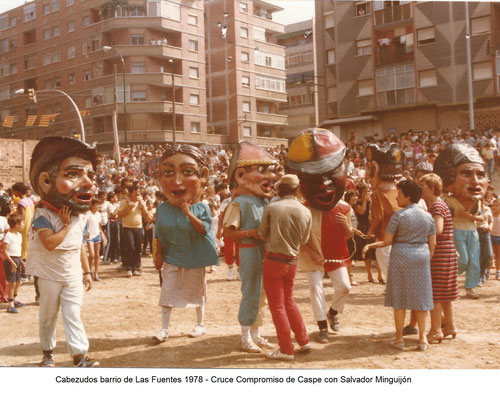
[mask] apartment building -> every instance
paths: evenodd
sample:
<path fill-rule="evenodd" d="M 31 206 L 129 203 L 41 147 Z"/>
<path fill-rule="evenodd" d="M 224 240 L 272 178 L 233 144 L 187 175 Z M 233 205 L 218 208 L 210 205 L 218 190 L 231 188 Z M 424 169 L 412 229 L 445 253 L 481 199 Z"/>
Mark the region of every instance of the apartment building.
<path fill-rule="evenodd" d="M 316 43 L 318 76 L 321 80 L 318 85 L 318 112 L 320 124 L 332 130 L 344 139 L 355 133 L 360 136 L 406 132 L 410 129 L 417 131 L 459 127 L 469 129 L 467 54 L 466 40 L 470 40 L 470 46 L 475 130 L 485 130 L 500 125 L 499 77 L 500 73 L 500 4 L 492 2 L 332 1 L 316 1 L 314 38 Z M 468 4 L 470 35 L 466 35 L 466 8 Z"/>
<path fill-rule="evenodd" d="M 264 146 L 277 145 L 287 141 L 279 137 L 281 129 L 286 125 L 287 116 L 279 113 L 279 105 L 286 102 L 286 86 L 285 53 L 284 47 L 278 44 L 277 36 L 284 33 L 284 26 L 272 20 L 273 13 L 280 11 L 280 7 L 258 0 L 206 0 L 205 5 L 207 100 L 208 130 L 210 136 L 219 136 L 221 143 L 235 143 L 241 140 L 246 140 L 255 144 Z"/>
<path fill-rule="evenodd" d="M 12 137 L 24 139 L 37 139 L 47 135 L 81 136 L 81 128 L 77 113 L 70 100 L 59 91 L 67 93 L 82 112 L 84 133 L 87 141 L 95 142 L 112 149 L 114 123 L 122 145 L 166 143 L 175 137 L 177 142 L 212 143 L 207 133 L 205 69 L 204 4 L 203 0 L 36 0 L 0 15 L 0 115 L 3 121 L 8 115 L 13 121 L 12 127 L 2 127 L 0 137 Z M 15 94 L 20 89 L 35 89 L 38 103 L 30 101 L 27 94 Z M 48 127 L 40 127 L 41 116 L 50 114 Z"/>
<path fill-rule="evenodd" d="M 278 44 L 285 46 L 285 54 L 287 102 L 280 104 L 280 113 L 288 117 L 287 124 L 282 131 L 281 136 L 288 139 L 292 138 L 301 130 L 315 126 L 317 123 L 316 105 L 315 105 L 317 90 L 318 80 L 315 76 L 315 62 L 313 32 L 313 19 L 295 23 L 285 26 L 285 33 L 278 36 Z"/>

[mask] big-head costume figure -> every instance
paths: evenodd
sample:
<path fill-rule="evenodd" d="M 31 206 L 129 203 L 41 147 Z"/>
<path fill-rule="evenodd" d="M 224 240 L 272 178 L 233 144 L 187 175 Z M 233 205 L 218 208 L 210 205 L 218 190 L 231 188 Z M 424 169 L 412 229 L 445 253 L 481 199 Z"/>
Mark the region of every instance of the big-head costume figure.
<path fill-rule="evenodd" d="M 465 144 L 453 144 L 446 147 L 439 155 L 434 164 L 434 172 L 442 178 L 444 191 L 451 193 L 445 200 L 452 212 L 454 229 L 454 242 L 459 255 L 458 264 L 458 270 L 459 274 L 466 272 L 465 288 L 467 297 L 477 299 L 478 295 L 472 290 L 478 285 L 480 278 L 479 249 L 479 240 L 476 228 L 475 221 L 479 218 L 478 211 L 479 201 L 485 194 L 488 185 L 488 181 L 485 170 L 484 162 L 478 151 L 469 145 Z"/>
<path fill-rule="evenodd" d="M 330 130 L 311 128 L 303 131 L 296 136 L 290 147 L 286 163 L 287 171 L 296 174 L 300 181 L 301 192 L 312 214 L 312 228 L 308 243 L 302 247 L 298 257 L 299 268 L 307 272 L 310 291 L 310 297 L 314 316 L 320 330 L 318 341 L 324 343 L 328 342 L 328 320 L 333 331 L 338 332 L 340 328 L 338 314 L 342 313 L 351 288 L 347 268 L 350 258 L 346 240 L 352 236 L 350 221 L 350 206 L 342 200 L 347 176 L 347 166 L 345 162 L 346 147 Z M 325 271 L 330 278 L 334 289 L 334 294 L 328 312 L 322 281 Z"/>
<path fill-rule="evenodd" d="M 83 298 L 83 285 L 88 291 L 93 285 L 86 255 L 82 250 L 86 220 L 84 214 L 89 208 L 94 189 L 93 178 L 98 155 L 95 148 L 77 139 L 65 137 L 46 137 L 39 141 L 32 154 L 30 169 L 30 183 L 41 200 L 35 211 L 32 227 L 33 233 L 27 258 L 27 273 L 37 277 L 40 291 L 39 327 L 41 344 L 43 352 L 42 366 L 54 366 L 53 351 L 56 345 L 56 337 L 55 332 L 59 307 L 62 314 L 68 348 L 76 367 L 91 367 L 97 364 L 86 356 L 89 345 L 80 315 Z"/>
<path fill-rule="evenodd" d="M 274 175 L 272 171 L 276 161 L 272 156 L 260 148 L 247 142 L 240 142 L 234 152 L 229 169 L 229 180 L 234 186 L 233 191 L 237 196 L 229 205 L 225 212 L 223 222 L 223 236 L 238 242 L 239 248 L 240 272 L 242 297 L 238 315 L 238 319 L 242 329 L 241 349 L 246 352 L 261 352 L 261 348 L 273 348 L 270 344 L 259 335 L 258 328 L 263 322 L 263 309 L 266 301 L 264 292 L 262 288 L 262 275 L 264 251 L 263 242 L 259 239 L 258 230 L 265 207 L 271 194 Z"/>
<path fill-rule="evenodd" d="M 394 212 L 398 210 L 396 182 L 402 177 L 402 153 L 397 143 L 391 143 L 387 148 L 381 149 L 377 144 L 371 144 L 367 146 L 365 154 L 368 162 L 367 175 L 372 188 L 371 205 L 371 222 L 367 237 L 369 238 L 373 235 L 377 241 L 383 240 L 386 228 Z M 384 277 L 387 277 L 388 268 L 391 246 L 376 248 L 376 257 L 377 263 Z"/>

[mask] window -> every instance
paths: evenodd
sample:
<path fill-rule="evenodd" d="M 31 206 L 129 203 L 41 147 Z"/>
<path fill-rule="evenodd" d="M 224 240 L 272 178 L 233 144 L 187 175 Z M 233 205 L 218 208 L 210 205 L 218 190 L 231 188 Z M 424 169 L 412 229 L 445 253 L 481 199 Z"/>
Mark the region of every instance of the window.
<path fill-rule="evenodd" d="M 240 30 L 240 37 L 244 38 L 248 38 L 248 28 L 244 27 L 241 27 Z"/>
<path fill-rule="evenodd" d="M 53 54 L 52 58 L 53 58 L 52 62 L 59 62 L 60 60 L 60 53 L 59 51 L 55 51 Z"/>
<path fill-rule="evenodd" d="M 255 77 L 255 84 L 256 88 L 264 89 L 269 90 L 286 93 L 286 78 L 280 79 L 282 78 L 271 77 L 264 75 L 260 75 L 256 74 Z"/>
<path fill-rule="evenodd" d="M 60 36 L 60 30 L 59 26 L 55 26 L 52 30 L 52 35 L 53 37 L 57 37 Z"/>
<path fill-rule="evenodd" d="M 146 100 L 146 92 L 144 91 L 133 91 L 132 94 L 132 102 L 145 102 Z"/>
<path fill-rule="evenodd" d="M 255 52 L 255 64 L 260 65 L 279 68 L 284 69 L 285 67 L 285 57 L 282 55 L 271 53 L 265 52 L 260 50 Z"/>
<path fill-rule="evenodd" d="M 90 23 L 90 16 L 87 15 L 82 18 L 82 26 L 85 27 L 89 25 Z"/>
<path fill-rule="evenodd" d="M 251 137 L 251 127 L 247 126 L 244 126 L 243 129 L 243 136 L 246 137 Z"/>
<path fill-rule="evenodd" d="M 415 102 L 415 85 L 414 64 L 406 64 L 377 69 L 376 74 L 376 79 L 377 103 L 381 106 L 407 104 Z"/>
<path fill-rule="evenodd" d="M 200 133 L 201 127 L 200 122 L 191 122 L 191 132 L 194 133 Z"/>
<path fill-rule="evenodd" d="M 13 39 L 10 43 L 11 50 L 12 49 L 16 49 L 17 47 L 17 42 L 14 40 Z"/>
<path fill-rule="evenodd" d="M 247 87 L 251 86 L 250 85 L 250 77 L 248 76 L 242 76 L 241 83 L 242 81 L 242 86 Z"/>
<path fill-rule="evenodd" d="M 133 17 L 143 17 L 144 15 L 144 9 L 140 7 L 133 7 L 135 8 L 131 8 L 130 12 L 130 16 Z"/>
<path fill-rule="evenodd" d="M 356 56 L 358 56 L 371 55 L 372 51 L 372 43 L 371 39 L 366 39 L 362 40 L 356 41 Z"/>
<path fill-rule="evenodd" d="M 190 94 L 189 101 L 191 105 L 199 105 L 200 103 L 199 99 L 199 95 L 195 94 Z"/>
<path fill-rule="evenodd" d="M 490 16 L 483 16 L 485 17 L 473 18 L 471 20 L 471 34 L 473 35 L 489 33 L 491 29 L 490 26 Z"/>
<path fill-rule="evenodd" d="M 239 4 L 240 8 L 240 12 L 243 13 L 248 13 L 248 7 L 247 3 L 243 2 L 240 2 Z"/>
<path fill-rule="evenodd" d="M 50 29 L 45 29 L 43 32 L 43 39 L 46 40 L 50 39 L 51 37 L 51 33 Z"/>
<path fill-rule="evenodd" d="M 167 18 L 175 20 L 180 21 L 180 5 L 175 3 L 173 3 L 163 0 L 161 3 L 161 16 Z"/>
<path fill-rule="evenodd" d="M 67 6 L 71 6 L 74 5 L 74 0 L 65 0 L 67 1 L 66 4 Z"/>
<path fill-rule="evenodd" d="M 45 15 L 49 13 L 50 13 L 50 4 L 44 4 L 43 7 L 42 11 L 43 15 Z"/>
<path fill-rule="evenodd" d="M 195 40 L 189 40 L 188 43 L 188 50 L 190 51 L 197 52 L 198 50 L 198 42 Z"/>
<path fill-rule="evenodd" d="M 417 30 L 417 44 L 419 45 L 423 45 L 433 43 L 435 42 L 435 28 L 433 27 L 428 27 L 430 28 L 426 28 Z"/>
<path fill-rule="evenodd" d="M 54 87 L 57 88 L 61 87 L 62 85 L 61 78 L 59 77 L 55 77 L 54 80 Z"/>
<path fill-rule="evenodd" d="M 48 79 L 44 81 L 44 89 L 47 90 L 52 89 L 52 80 L 50 79 Z"/>
<path fill-rule="evenodd" d="M 9 66 L 8 62 L 3 62 L 5 63 L 0 63 L 0 76 L 8 76 L 9 74 Z"/>
<path fill-rule="evenodd" d="M 422 88 L 432 86 L 437 86 L 437 76 L 436 71 L 437 70 L 433 69 L 432 70 L 428 70 L 420 71 L 419 74 L 419 87 Z"/>
<path fill-rule="evenodd" d="M 8 39 L 4 39 L 0 41 L 0 50 L 3 54 L 3 52 L 7 52 L 9 49 L 9 43 Z"/>
<path fill-rule="evenodd" d="M 371 13 L 371 6 L 369 2 L 359 2 L 355 3 L 355 17 L 359 17 L 367 15 Z"/>
<path fill-rule="evenodd" d="M 67 32 L 70 33 L 68 32 L 73 32 L 75 29 L 74 25 L 74 21 L 70 21 L 69 23 L 68 21 L 67 28 Z"/>
<path fill-rule="evenodd" d="M 370 80 L 359 80 L 358 83 L 358 96 L 366 96 L 373 95 L 374 93 L 373 79 L 368 79 Z"/>
<path fill-rule="evenodd" d="M 83 80 L 85 81 L 89 81 L 91 78 L 91 74 L 89 70 L 85 70 L 83 74 Z"/>
<path fill-rule="evenodd" d="M 325 27 L 326 29 L 331 28 L 333 28 L 335 25 L 334 13 L 329 13 L 324 16 L 324 21 Z"/>
<path fill-rule="evenodd" d="M 245 112 L 250 112 L 251 108 L 251 106 L 250 102 L 246 101 L 245 100 L 242 104 L 242 111 Z"/>
<path fill-rule="evenodd" d="M 10 24 L 11 28 L 12 26 L 16 26 L 17 24 L 18 19 L 17 17 L 13 17 L 11 18 L 10 19 Z"/>
<path fill-rule="evenodd" d="M 141 62 L 142 63 L 132 63 L 131 66 L 131 73 L 134 74 L 142 74 L 146 72 L 146 67 L 145 63 Z"/>
<path fill-rule="evenodd" d="M 335 64 L 335 50 L 333 49 L 329 50 L 328 49 L 326 53 L 327 61 L 327 65 L 330 65 Z"/>
<path fill-rule="evenodd" d="M 261 105 L 259 112 L 269 114 L 270 112 L 270 106 L 268 105 L 263 105 L 262 107 Z"/>
<path fill-rule="evenodd" d="M 10 74 L 16 74 L 17 72 L 17 64 L 11 64 L 10 69 Z"/>
<path fill-rule="evenodd" d="M 248 64 L 249 60 L 249 53 L 247 52 L 241 52 L 241 61 L 243 62 L 247 62 Z"/>
<path fill-rule="evenodd" d="M 36 57 L 29 57 L 24 60 L 24 69 L 26 70 L 31 69 L 36 67 Z"/>
<path fill-rule="evenodd" d="M 131 45 L 144 45 L 144 35 L 131 35 L 130 37 L 131 41 Z"/>
<path fill-rule="evenodd" d="M 59 0 L 52 0 L 52 11 L 56 11 L 59 10 Z"/>
<path fill-rule="evenodd" d="M 255 26 L 254 25 L 253 30 L 254 40 L 265 42 L 267 42 L 265 31 L 265 30 L 266 29 Z M 248 38 L 248 33 L 247 36 Z"/>
<path fill-rule="evenodd" d="M 24 22 L 27 22 L 36 18 L 36 9 L 35 4 L 34 2 L 26 5 L 23 9 L 23 18 Z"/>
<path fill-rule="evenodd" d="M 188 24 L 197 26 L 198 24 L 197 16 L 196 15 L 188 14 L 188 19 L 187 17 Z"/>
<path fill-rule="evenodd" d="M 51 54 L 45 54 L 43 57 L 43 65 L 49 65 L 51 62 L 52 58 Z"/>
<path fill-rule="evenodd" d="M 74 73 L 70 73 L 68 76 L 68 81 L 70 85 L 72 85 L 76 83 L 76 78 Z"/>
<path fill-rule="evenodd" d="M 0 16 L 0 30 L 4 30 L 8 28 L 9 26 L 9 22 L 8 15 L 2 15 L 4 16 Z"/>
<path fill-rule="evenodd" d="M 327 90 L 327 102 L 330 103 L 337 102 L 337 88 L 335 87 L 328 87 Z"/>
<path fill-rule="evenodd" d="M 486 62 L 482 62 L 474 63 L 472 65 L 472 74 L 473 80 L 477 80 L 488 79 L 492 78 L 492 66 L 490 61 L 484 61 Z"/>
<path fill-rule="evenodd" d="M 190 67 L 189 70 L 189 77 L 194 79 L 198 79 L 199 77 L 199 69 L 195 67 Z"/>

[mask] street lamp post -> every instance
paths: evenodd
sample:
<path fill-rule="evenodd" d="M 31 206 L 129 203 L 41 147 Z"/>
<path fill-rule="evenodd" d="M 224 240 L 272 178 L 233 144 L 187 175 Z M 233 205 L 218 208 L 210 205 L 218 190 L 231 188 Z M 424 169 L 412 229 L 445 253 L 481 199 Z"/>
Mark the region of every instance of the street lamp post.
<path fill-rule="evenodd" d="M 122 67 L 123 91 L 123 100 L 124 130 L 124 144 L 127 145 L 127 120 L 126 99 L 125 68 L 125 64 L 124 59 L 120 52 L 114 47 L 107 46 L 103 46 L 103 48 L 102 48 L 104 52 L 115 51 L 121 59 Z"/>
<path fill-rule="evenodd" d="M 176 143 L 176 122 L 175 101 L 175 78 L 173 66 L 171 70 L 172 90 L 172 104 L 173 124 L 173 133 L 172 140 L 174 146 Z M 169 59 L 168 62 L 173 65 L 174 61 L 171 59 Z"/>
<path fill-rule="evenodd" d="M 56 92 L 61 94 L 65 96 L 70 102 L 73 106 L 77 114 L 78 119 L 80 124 L 82 141 L 85 142 L 86 140 L 85 135 L 85 131 L 82 117 L 80 111 L 78 107 L 74 101 L 68 94 L 63 91 L 56 89 L 50 89 L 46 90 L 40 90 L 35 92 L 37 93 Z M 16 94 L 24 94 L 25 90 L 23 89 L 19 89 L 14 92 Z"/>

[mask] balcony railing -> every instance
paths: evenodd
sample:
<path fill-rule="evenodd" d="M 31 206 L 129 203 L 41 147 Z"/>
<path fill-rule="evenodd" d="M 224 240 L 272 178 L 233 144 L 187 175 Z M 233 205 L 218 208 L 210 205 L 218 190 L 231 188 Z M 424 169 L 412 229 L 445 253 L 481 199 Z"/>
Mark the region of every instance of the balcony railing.
<path fill-rule="evenodd" d="M 412 10 L 411 3 L 385 8 L 374 12 L 375 16 L 375 25 L 379 25 L 392 23 L 399 22 L 412 18 Z"/>

